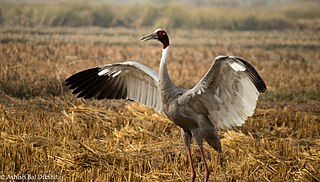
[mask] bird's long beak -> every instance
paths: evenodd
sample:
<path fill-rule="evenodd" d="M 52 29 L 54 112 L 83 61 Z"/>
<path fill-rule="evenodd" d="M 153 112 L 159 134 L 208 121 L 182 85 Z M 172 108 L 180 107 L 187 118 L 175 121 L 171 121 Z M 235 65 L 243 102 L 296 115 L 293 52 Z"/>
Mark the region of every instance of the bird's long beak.
<path fill-rule="evenodd" d="M 152 34 L 146 36 L 141 39 L 141 42 L 143 42 L 153 39 L 158 39 L 158 35 L 156 33 L 152 33 Z"/>

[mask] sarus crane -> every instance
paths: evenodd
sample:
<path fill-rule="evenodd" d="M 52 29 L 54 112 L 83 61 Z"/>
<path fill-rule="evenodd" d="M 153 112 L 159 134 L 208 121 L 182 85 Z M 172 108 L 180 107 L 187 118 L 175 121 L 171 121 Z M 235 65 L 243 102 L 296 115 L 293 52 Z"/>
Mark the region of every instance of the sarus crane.
<path fill-rule="evenodd" d="M 206 161 L 203 149 L 203 141 L 205 141 L 218 152 L 221 157 L 222 150 L 220 140 L 217 129 L 223 130 L 235 127 L 240 126 L 244 123 L 248 116 L 251 116 L 254 112 L 259 94 L 266 91 L 266 85 L 253 66 L 243 59 L 235 56 L 219 56 L 215 58 L 210 68 L 201 80 L 191 89 L 185 89 L 174 84 L 168 73 L 167 64 L 169 51 L 170 47 L 168 34 L 162 29 L 157 29 L 151 34 L 142 38 L 141 42 L 152 40 L 159 40 L 162 44 L 162 53 L 160 61 L 160 68 L 159 73 L 148 67 L 137 62 L 130 61 L 104 65 L 99 67 L 90 68 L 72 75 L 65 81 L 67 86 L 73 90 L 72 94 L 78 94 L 77 97 L 102 99 L 123 99 L 135 101 L 146 106 L 152 107 L 159 112 L 163 113 L 172 121 L 181 128 L 181 133 L 182 139 L 186 147 L 191 171 L 191 181 L 195 181 L 196 176 L 191 155 L 191 139 L 193 137 L 200 150 L 205 169 L 204 173 L 205 181 L 208 181 L 210 173 Z"/>

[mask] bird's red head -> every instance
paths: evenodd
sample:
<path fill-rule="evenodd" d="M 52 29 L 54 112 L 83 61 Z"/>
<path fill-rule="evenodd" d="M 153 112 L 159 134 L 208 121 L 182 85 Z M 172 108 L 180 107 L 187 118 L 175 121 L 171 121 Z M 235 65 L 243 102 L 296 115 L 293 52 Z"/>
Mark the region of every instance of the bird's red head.
<path fill-rule="evenodd" d="M 142 42 L 144 42 L 152 39 L 156 39 L 162 43 L 163 45 L 163 49 L 164 49 L 169 46 L 169 39 L 167 33 L 162 29 L 157 29 L 154 31 L 155 32 L 151 34 L 142 38 L 141 41 Z"/>

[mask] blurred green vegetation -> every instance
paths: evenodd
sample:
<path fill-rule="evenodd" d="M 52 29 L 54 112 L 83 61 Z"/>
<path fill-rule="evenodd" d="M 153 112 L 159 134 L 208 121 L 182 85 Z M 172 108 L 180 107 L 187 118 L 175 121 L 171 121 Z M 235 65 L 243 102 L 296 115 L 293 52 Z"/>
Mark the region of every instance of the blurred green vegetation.
<path fill-rule="evenodd" d="M 293 29 L 302 30 L 306 29 L 313 30 L 320 30 L 320 20 L 319 1 L 301 1 L 289 4 L 284 4 L 277 6 L 262 6 L 233 8 L 227 7 L 203 6 L 197 6 L 177 4 L 146 4 L 116 5 L 97 3 L 91 3 L 88 1 L 75 2 L 73 1 L 69 3 L 39 3 L 35 4 L 19 3 L 0 3 L 0 24 L 3 26 L 26 26 L 30 27 L 43 26 L 48 26 L 52 27 L 61 26 L 77 27 L 82 26 L 115 27 L 152 27 L 177 28 L 200 29 L 246 30 L 276 30 Z"/>

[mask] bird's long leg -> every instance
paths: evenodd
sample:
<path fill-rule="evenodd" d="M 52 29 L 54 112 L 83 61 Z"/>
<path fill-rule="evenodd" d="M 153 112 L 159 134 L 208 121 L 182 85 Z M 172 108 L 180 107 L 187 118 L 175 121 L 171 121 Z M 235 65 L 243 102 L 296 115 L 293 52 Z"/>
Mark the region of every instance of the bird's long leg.
<path fill-rule="evenodd" d="M 204 147 L 200 146 L 200 151 L 202 158 L 203 161 L 205 166 L 205 170 L 204 174 L 205 178 L 205 182 L 208 182 L 210 173 L 210 171 L 206 162 L 205 156 L 204 153 L 203 148 Z"/>
<path fill-rule="evenodd" d="M 191 181 L 194 182 L 196 178 L 196 174 L 194 169 L 193 164 L 191 152 L 191 141 L 192 135 L 190 131 L 186 131 L 183 129 L 181 129 L 181 133 L 182 139 L 186 147 L 187 151 L 187 153 L 189 161 L 191 173 Z"/>
<path fill-rule="evenodd" d="M 196 178 L 196 174 L 193 166 L 193 162 L 191 152 L 191 148 L 189 147 L 187 147 L 187 152 L 189 160 L 191 175 L 191 181 L 194 182 Z"/>
<path fill-rule="evenodd" d="M 224 168 L 225 166 L 226 168 L 224 156 L 222 152 L 220 152 L 222 151 L 218 152 L 219 162 L 220 162 L 220 166 Z"/>

